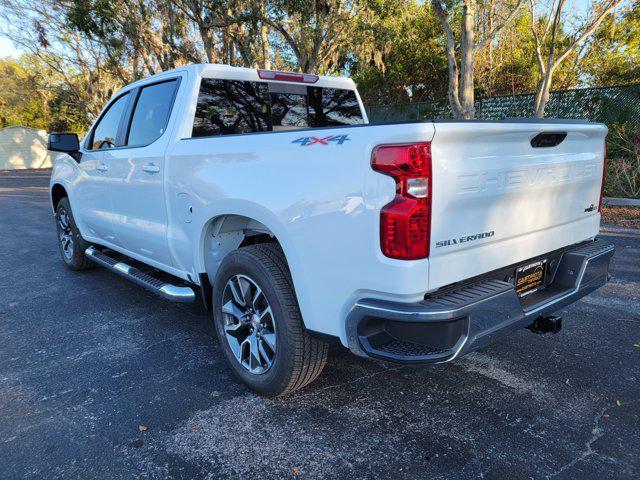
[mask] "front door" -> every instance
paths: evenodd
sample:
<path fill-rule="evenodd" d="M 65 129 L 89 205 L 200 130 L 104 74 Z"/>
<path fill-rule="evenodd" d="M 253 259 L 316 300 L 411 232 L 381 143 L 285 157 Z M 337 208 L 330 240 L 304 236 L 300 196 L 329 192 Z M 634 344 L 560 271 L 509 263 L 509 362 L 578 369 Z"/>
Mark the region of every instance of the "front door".
<path fill-rule="evenodd" d="M 112 244 L 118 244 L 112 227 L 113 213 L 110 190 L 112 182 L 110 176 L 110 166 L 105 155 L 109 150 L 117 146 L 118 131 L 129 101 L 129 94 L 125 93 L 111 102 L 96 124 L 82 148 L 82 155 L 79 165 L 81 172 L 81 176 L 74 189 L 74 195 L 72 199 L 74 212 L 77 219 L 82 233 L 86 236 Z"/>

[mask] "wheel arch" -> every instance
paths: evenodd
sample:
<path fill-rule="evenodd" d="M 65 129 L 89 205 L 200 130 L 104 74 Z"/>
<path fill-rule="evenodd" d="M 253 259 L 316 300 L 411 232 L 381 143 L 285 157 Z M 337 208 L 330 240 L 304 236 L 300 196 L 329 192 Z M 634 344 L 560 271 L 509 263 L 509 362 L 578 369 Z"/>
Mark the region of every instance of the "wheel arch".
<path fill-rule="evenodd" d="M 208 220 L 204 225 L 201 240 L 201 245 L 198 265 L 199 271 L 204 272 L 212 282 L 219 266 L 225 256 L 230 252 L 246 245 L 261 243 L 278 243 L 284 249 L 277 235 L 268 227 L 260 221 L 248 216 L 239 214 L 220 214 Z"/>
<path fill-rule="evenodd" d="M 54 214 L 58 204 L 61 199 L 67 197 L 68 199 L 68 193 L 64 186 L 58 183 L 52 185 L 50 193 L 51 195 L 51 203 L 53 208 Z"/>
<path fill-rule="evenodd" d="M 276 219 L 269 216 L 235 210 L 235 213 L 221 213 L 211 216 L 203 225 L 196 259 L 196 267 L 199 273 L 203 294 L 206 290 L 210 292 L 215 276 L 222 261 L 228 253 L 244 246 L 261 243 L 277 243 L 282 249 L 292 277 L 296 278 L 295 265 L 296 253 L 283 228 Z M 205 294 L 205 302 L 210 309 L 210 299 Z M 294 288 L 297 292 L 296 286 L 297 282 L 294 280 Z"/>

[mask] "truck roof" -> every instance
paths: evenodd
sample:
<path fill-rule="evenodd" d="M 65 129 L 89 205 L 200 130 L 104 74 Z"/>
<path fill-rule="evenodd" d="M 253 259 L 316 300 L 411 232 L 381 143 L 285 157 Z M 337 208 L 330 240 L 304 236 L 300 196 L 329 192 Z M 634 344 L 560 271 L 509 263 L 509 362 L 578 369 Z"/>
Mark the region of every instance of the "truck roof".
<path fill-rule="evenodd" d="M 146 83 L 151 79 L 162 78 L 172 73 L 188 71 L 205 78 L 216 78 L 232 80 L 257 81 L 275 81 L 282 83 L 300 84 L 303 82 L 292 80 L 268 79 L 260 76 L 258 72 L 277 72 L 272 70 L 263 70 L 251 68 L 229 66 L 224 64 L 194 64 L 166 71 L 144 78 L 126 86 L 127 89 L 138 84 Z M 312 75 L 317 78 L 317 81 L 312 81 L 302 83 L 309 86 L 324 87 L 355 90 L 356 86 L 351 78 L 339 76 Z"/>

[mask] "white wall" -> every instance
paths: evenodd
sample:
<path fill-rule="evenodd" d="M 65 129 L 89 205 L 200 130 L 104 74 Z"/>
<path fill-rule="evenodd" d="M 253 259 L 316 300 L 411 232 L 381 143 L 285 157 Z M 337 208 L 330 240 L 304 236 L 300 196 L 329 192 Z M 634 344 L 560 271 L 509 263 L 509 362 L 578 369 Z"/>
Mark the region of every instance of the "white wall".
<path fill-rule="evenodd" d="M 33 168 L 50 168 L 52 159 L 50 153 L 46 150 L 47 142 L 47 133 L 43 130 L 38 130 L 28 127 L 13 126 L 0 129 L 0 170 L 7 170 Z"/>

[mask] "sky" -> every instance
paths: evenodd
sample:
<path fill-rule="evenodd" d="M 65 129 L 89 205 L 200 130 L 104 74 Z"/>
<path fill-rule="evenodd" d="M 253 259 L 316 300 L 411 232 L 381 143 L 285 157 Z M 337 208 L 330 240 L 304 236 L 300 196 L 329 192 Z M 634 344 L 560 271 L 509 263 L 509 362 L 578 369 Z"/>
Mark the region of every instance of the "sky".
<path fill-rule="evenodd" d="M 12 42 L 8 38 L 4 37 L 0 37 L 0 58 L 8 56 L 17 56 L 20 52 L 14 47 Z"/>

